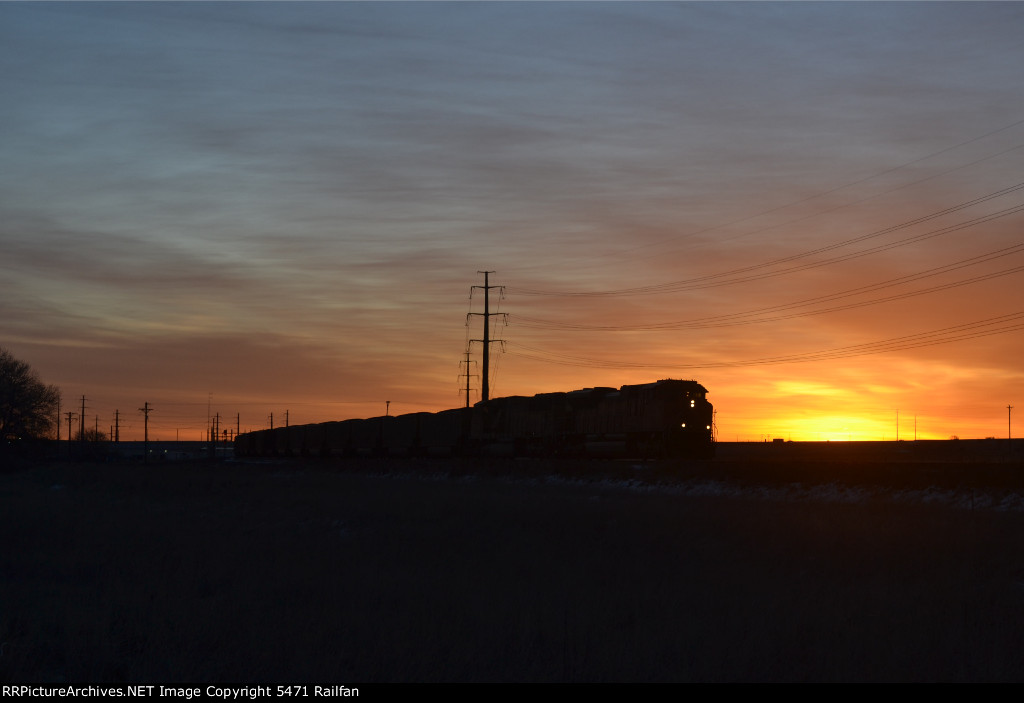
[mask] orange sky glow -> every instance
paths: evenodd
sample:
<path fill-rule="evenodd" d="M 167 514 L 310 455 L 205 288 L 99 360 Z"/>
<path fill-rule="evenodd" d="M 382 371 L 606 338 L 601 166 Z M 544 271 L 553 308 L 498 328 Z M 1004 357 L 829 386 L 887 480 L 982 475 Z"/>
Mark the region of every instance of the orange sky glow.
<path fill-rule="evenodd" d="M 0 114 L 0 344 L 63 390 L 63 411 L 76 411 L 86 396 L 86 424 L 108 432 L 118 410 L 124 439 L 142 439 L 142 404 L 151 404 L 150 438 L 199 440 L 213 413 L 231 430 L 313 422 L 407 412 L 436 411 L 465 404 L 464 353 L 480 326 L 482 270 L 491 273 L 493 323 L 492 398 L 692 377 L 708 388 L 719 440 L 871 440 L 1006 437 L 1009 404 L 1024 409 L 1024 84 L 1024 6 L 1016 3 L 304 3 L 0 4 L 3 103 Z"/>

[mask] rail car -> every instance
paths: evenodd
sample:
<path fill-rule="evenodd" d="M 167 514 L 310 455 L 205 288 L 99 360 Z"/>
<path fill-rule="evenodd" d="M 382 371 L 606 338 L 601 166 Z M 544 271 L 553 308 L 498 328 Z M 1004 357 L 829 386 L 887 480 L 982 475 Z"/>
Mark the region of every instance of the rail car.
<path fill-rule="evenodd" d="M 707 389 L 694 380 L 665 379 L 647 384 L 589 388 L 567 392 L 490 399 L 467 408 L 301 425 L 244 433 L 235 438 L 235 451 L 238 456 L 308 456 L 331 457 L 382 455 L 405 456 L 488 455 L 517 456 L 592 456 L 638 458 L 706 458 L 713 455 L 713 407 L 707 399 Z"/>

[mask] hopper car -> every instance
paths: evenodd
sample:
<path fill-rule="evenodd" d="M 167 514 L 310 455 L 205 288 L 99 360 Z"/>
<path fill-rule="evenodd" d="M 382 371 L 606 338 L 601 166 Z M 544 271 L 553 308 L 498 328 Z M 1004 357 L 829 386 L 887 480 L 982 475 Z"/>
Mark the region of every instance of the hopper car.
<path fill-rule="evenodd" d="M 589 388 L 574 391 L 492 399 L 467 408 L 292 426 L 244 433 L 234 439 L 236 456 L 294 456 L 333 457 L 381 455 L 400 456 L 493 455 L 506 456 L 593 456 L 635 458 L 709 458 L 713 453 L 713 409 L 704 387 L 696 381 L 667 379 L 645 384 Z"/>

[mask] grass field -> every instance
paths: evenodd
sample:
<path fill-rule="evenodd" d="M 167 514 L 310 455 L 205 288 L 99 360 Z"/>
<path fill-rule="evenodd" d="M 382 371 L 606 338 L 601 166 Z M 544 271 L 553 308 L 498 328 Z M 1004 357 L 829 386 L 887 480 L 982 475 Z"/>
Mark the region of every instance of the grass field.
<path fill-rule="evenodd" d="M 395 681 L 695 681 L 1023 680 L 1024 667 L 1024 511 L 1001 502 L 930 502 L 882 491 L 835 492 L 741 486 L 715 491 L 708 484 L 661 487 L 624 482 L 449 475 L 443 463 L 423 469 L 363 462 L 358 471 L 282 462 L 263 464 L 92 465 L 53 463 L 0 475 L 0 678 L 5 682 L 265 681 L 303 683 Z"/>

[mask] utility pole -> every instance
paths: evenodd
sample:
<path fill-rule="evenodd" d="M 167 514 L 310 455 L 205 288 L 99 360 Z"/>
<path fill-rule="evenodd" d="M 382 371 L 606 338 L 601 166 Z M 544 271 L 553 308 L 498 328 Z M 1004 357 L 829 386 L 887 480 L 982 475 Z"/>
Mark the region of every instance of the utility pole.
<path fill-rule="evenodd" d="M 148 420 L 149 414 L 152 410 L 147 401 L 142 408 L 138 410 L 144 414 L 144 463 L 148 462 Z"/>
<path fill-rule="evenodd" d="M 270 430 L 274 430 L 273 417 L 273 413 L 271 412 L 269 416 L 270 426 Z"/>
<path fill-rule="evenodd" d="M 59 393 L 57 398 L 56 417 L 57 420 L 56 425 L 56 430 L 57 436 L 56 438 L 59 444 L 60 438 L 60 427 L 61 421 L 60 402 L 61 398 Z M 70 432 L 69 435 L 70 438 Z"/>
<path fill-rule="evenodd" d="M 460 378 L 466 376 L 465 397 L 465 407 L 469 408 L 471 403 L 470 404 L 471 380 L 470 382 L 471 377 L 475 376 L 479 378 L 479 375 L 471 374 L 469 372 L 471 360 L 471 351 L 467 349 L 465 353 L 466 358 L 465 361 L 460 362 L 460 367 L 464 362 L 466 365 L 466 374 L 460 374 Z"/>
<path fill-rule="evenodd" d="M 489 309 L 489 290 L 496 287 L 503 292 L 505 286 L 489 286 L 489 274 L 495 271 L 477 271 L 485 275 L 485 282 L 483 286 L 471 286 L 471 297 L 473 289 L 482 289 L 484 293 L 484 313 L 468 313 L 467 317 L 471 315 L 478 315 L 484 318 L 483 340 L 470 340 L 470 342 L 482 342 L 483 348 L 482 356 L 481 391 L 481 400 L 485 402 L 489 400 L 490 350 L 490 344 L 497 340 L 490 340 L 490 316 L 503 315 L 505 313 L 491 313 Z"/>
<path fill-rule="evenodd" d="M 1012 435 L 1011 414 L 1013 406 L 1008 404 L 1007 408 L 1008 410 L 1008 439 L 1012 441 Z"/>
<path fill-rule="evenodd" d="M 115 443 L 119 443 L 119 410 L 115 410 L 115 420 L 113 437 Z"/>
<path fill-rule="evenodd" d="M 67 411 L 66 415 L 68 424 L 68 435 L 69 447 L 72 438 L 72 434 L 71 425 L 72 421 L 76 414 L 71 411 Z"/>
<path fill-rule="evenodd" d="M 236 436 L 241 433 L 240 432 L 240 412 L 236 414 Z"/>
<path fill-rule="evenodd" d="M 80 421 L 80 440 L 83 444 L 85 440 L 84 421 L 84 412 L 86 408 L 85 404 L 86 398 L 83 394 L 81 400 L 81 412 L 79 417 Z"/>
<path fill-rule="evenodd" d="M 289 428 L 289 410 L 286 409 L 285 416 L 285 428 Z"/>

